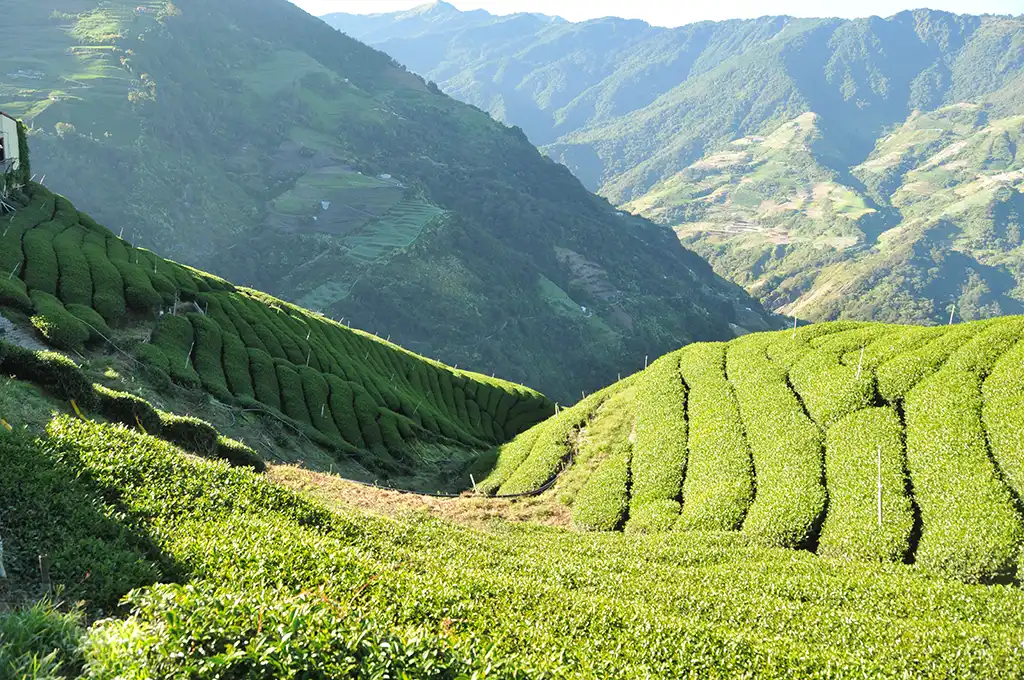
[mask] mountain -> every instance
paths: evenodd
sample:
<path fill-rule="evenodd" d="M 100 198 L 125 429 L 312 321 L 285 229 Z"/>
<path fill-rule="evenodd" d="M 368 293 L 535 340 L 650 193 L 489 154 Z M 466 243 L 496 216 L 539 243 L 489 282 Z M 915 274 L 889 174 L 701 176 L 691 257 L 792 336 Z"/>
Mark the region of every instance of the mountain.
<path fill-rule="evenodd" d="M 850 318 L 908 322 L 945 322 L 954 303 L 966 319 L 1024 311 L 1024 275 L 1017 224 L 1022 189 L 1016 143 L 1024 99 L 1024 18 L 953 15 L 928 9 L 860 20 L 771 18 L 743 21 L 705 22 L 668 30 L 618 18 L 572 23 L 531 15 L 496 16 L 460 12 L 442 3 L 411 12 L 362 17 L 327 15 L 331 25 L 384 50 L 449 93 L 524 129 L 549 156 L 567 165 L 586 185 L 623 208 L 677 229 L 684 243 L 709 259 L 717 272 L 741 284 L 770 308 L 814 320 Z M 921 192 L 933 192 L 927 200 L 909 200 Z"/>
<path fill-rule="evenodd" d="M 285 0 L 145 2 L 64 1 L 55 6 L 18 3 L 11 10 L 19 35 L 0 46 L 6 72 L 0 75 L 0 107 L 29 124 L 37 178 L 58 187 L 79 206 L 131 242 L 362 328 L 453 365 L 491 372 L 538 387 L 567 402 L 683 342 L 731 338 L 736 330 L 767 328 L 767 314 L 738 287 L 717 277 L 700 257 L 678 247 L 671 231 L 620 212 L 586 191 L 566 169 L 542 157 L 519 130 L 507 128 L 471 106 L 460 104 L 398 66 L 389 57 L 340 34 Z"/>
<path fill-rule="evenodd" d="M 913 564 L 970 582 L 1012 579 L 1022 564 L 1024 529 L 1019 499 L 1024 491 L 1021 421 L 1024 416 L 1024 316 L 1003 318 L 941 327 L 902 326 L 872 322 L 831 322 L 786 331 L 756 334 L 725 343 L 696 343 L 656 360 L 649 368 L 587 398 L 502 446 L 496 466 L 479 488 L 504 494 L 547 488 L 537 501 L 553 516 L 569 505 L 574 526 L 584 530 L 658 534 L 671 531 L 735 532 L 773 545 L 809 549 L 824 557 Z M 553 474 L 558 481 L 541 488 Z"/>

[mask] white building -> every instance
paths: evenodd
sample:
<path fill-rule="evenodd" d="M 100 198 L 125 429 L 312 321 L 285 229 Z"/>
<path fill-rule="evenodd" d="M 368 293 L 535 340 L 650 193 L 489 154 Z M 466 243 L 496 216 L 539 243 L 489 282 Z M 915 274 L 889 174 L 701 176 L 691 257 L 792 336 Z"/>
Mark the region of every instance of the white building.
<path fill-rule="evenodd" d="M 4 172 L 17 169 L 19 165 L 19 159 L 20 149 L 18 137 L 18 124 L 16 120 L 7 114 L 0 112 L 0 172 Z"/>

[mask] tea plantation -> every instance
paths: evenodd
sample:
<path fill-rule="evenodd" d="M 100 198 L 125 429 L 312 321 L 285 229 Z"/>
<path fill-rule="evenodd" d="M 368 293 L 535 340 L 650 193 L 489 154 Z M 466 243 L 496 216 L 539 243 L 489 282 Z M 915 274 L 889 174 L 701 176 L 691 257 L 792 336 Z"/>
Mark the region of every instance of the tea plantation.
<path fill-rule="evenodd" d="M 1024 521 L 1024 316 L 934 328 L 839 322 L 686 347 L 562 411 L 528 388 L 442 365 L 319 315 L 137 249 L 43 187 L 29 183 L 15 213 L 0 218 L 0 312 L 69 356 L 0 343 L 0 678 L 677 678 L 797 678 L 1019 677 L 1024 664 Z M 267 456 L 220 430 L 255 411 L 321 452 L 393 475 L 471 455 L 479 482 L 473 502 L 567 506 L 578 531 L 494 519 L 481 530 L 419 512 L 389 518 L 341 504 L 328 505 L 264 472 Z M 140 395 L 192 395 L 218 422 L 157 407 Z M 130 371 L 137 395 L 102 384 L 118 372 L 100 357 Z M 532 498 L 488 500 L 491 493 Z"/>
<path fill-rule="evenodd" d="M 273 298 L 161 258 L 123 240 L 44 187 L 30 183 L 23 208 L 0 220 L 0 305 L 28 316 L 38 333 L 52 346 L 68 352 L 84 352 L 91 348 L 130 350 L 152 383 L 204 391 L 226 405 L 267 411 L 337 457 L 354 457 L 384 473 L 416 468 L 417 445 L 424 442 L 482 450 L 518 434 L 553 413 L 553 405 L 538 393 L 507 382 L 448 367 L 406 351 L 386 341 Z"/>
<path fill-rule="evenodd" d="M 1024 665 L 1024 594 L 1017 587 L 967 585 L 887 562 L 853 562 L 765 545 L 747 533 L 588 534 L 509 524 L 480 532 L 424 516 L 395 521 L 353 512 L 331 512 L 251 472 L 187 456 L 167 443 L 126 428 L 59 417 L 39 436 L 0 432 L 2 525 L 8 580 L 38 586 L 37 554 L 52 556 L 51 579 L 78 608 L 38 606 L 0 617 L 0 670 L 13 677 L 240 678 L 323 677 L 379 678 L 894 677 L 1011 677 Z M 124 609 L 113 607 L 128 592 Z"/>
<path fill-rule="evenodd" d="M 1018 579 L 1024 559 L 1024 317 L 1005 317 L 960 325 L 927 328 L 869 323 L 834 322 L 781 332 L 750 335 L 727 343 L 697 343 L 659 359 L 643 372 L 590 397 L 501 447 L 496 467 L 481 487 L 488 492 L 513 493 L 536 488 L 569 467 L 547 493 L 553 502 L 569 505 L 578 528 L 632 532 L 732 531 L 767 545 L 806 549 L 820 555 L 877 562 L 912 563 L 925 570 L 969 582 L 997 582 Z M 605 435 L 604 420 L 628 423 Z"/>

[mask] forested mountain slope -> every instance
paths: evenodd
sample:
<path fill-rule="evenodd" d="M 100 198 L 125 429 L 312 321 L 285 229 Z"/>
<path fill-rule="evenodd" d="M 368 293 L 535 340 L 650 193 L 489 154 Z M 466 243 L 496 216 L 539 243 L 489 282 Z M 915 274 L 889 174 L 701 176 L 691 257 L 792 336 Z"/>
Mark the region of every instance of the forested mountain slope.
<path fill-rule="evenodd" d="M 731 337 L 731 325 L 762 327 L 766 314 L 737 287 L 715 276 L 702 259 L 673 247 L 671 231 L 623 214 L 587 192 L 568 171 L 542 157 L 520 132 L 440 93 L 384 55 L 344 36 L 284 0 L 145 2 L 60 0 L 49 5 L 11 3 L 18 34 L 1 44 L 0 107 L 30 124 L 36 173 L 132 242 L 325 313 L 455 365 L 483 370 L 535 385 L 564 400 L 600 385 L 683 341 Z"/>
<path fill-rule="evenodd" d="M 576 24 L 534 15 L 497 17 L 437 3 L 413 12 L 363 17 L 328 15 L 331 24 L 375 45 L 454 95 L 524 129 L 550 156 L 566 164 L 586 185 L 629 210 L 679 229 L 683 242 L 708 258 L 720 273 L 743 285 L 770 307 L 812 319 L 855 318 L 910 322 L 945 320 L 956 303 L 966 319 L 1024 311 L 1019 230 L 1022 181 L 1016 142 L 1024 109 L 1024 18 L 961 16 L 926 10 L 860 20 L 768 18 L 747 21 L 707 22 L 669 29 L 612 18 Z"/>

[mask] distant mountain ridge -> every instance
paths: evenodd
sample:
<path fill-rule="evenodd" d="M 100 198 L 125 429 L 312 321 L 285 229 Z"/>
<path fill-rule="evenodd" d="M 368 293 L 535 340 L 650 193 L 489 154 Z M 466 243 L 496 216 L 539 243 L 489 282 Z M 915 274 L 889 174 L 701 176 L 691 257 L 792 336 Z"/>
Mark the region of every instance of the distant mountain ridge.
<path fill-rule="evenodd" d="M 962 210 L 950 215 L 940 200 L 908 206 L 893 195 L 918 158 L 908 155 L 879 183 L 870 170 L 888 135 L 917 117 L 959 106 L 977 107 L 983 120 L 1006 121 L 1024 112 L 1024 18 L 956 15 L 928 9 L 856 20 L 777 17 L 696 24 L 670 29 L 614 18 L 572 23 L 522 15 L 495 17 L 435 4 L 417 14 L 364 17 L 326 16 L 331 24 L 384 50 L 451 94 L 521 128 L 551 156 L 612 202 L 673 227 L 722 274 L 740 283 L 771 307 L 819 320 L 851 316 L 909 322 L 940 321 L 954 303 L 974 315 L 1021 312 L 1024 295 L 1024 258 L 1013 236 L 989 248 L 960 236 L 934 239 L 937 222 L 961 235 L 972 230 Z M 989 231 L 1014 233 L 1014 206 L 1024 185 L 1011 177 L 999 177 L 1006 190 L 987 195 L 971 220 L 987 222 Z M 807 127 L 807 135 L 790 148 L 760 149 L 760 157 L 724 162 L 727 156 L 794 125 Z M 988 158 L 959 158 L 957 187 L 999 175 Z M 939 147 L 960 143 L 953 129 L 931 141 Z M 1008 170 L 1017 168 L 1016 147 L 1009 143 Z M 932 187 L 946 192 L 946 178 L 932 177 Z"/>
<path fill-rule="evenodd" d="M 543 157 L 522 133 L 444 95 L 379 52 L 346 37 L 284 0 L 62 1 L 54 7 L 27 3 L 12 8 L 19 32 L 1 45 L 0 109 L 22 117 L 31 127 L 35 171 L 126 239 L 310 308 L 451 364 L 535 385 L 564 402 L 607 383 L 685 341 L 730 338 L 737 330 L 767 327 L 769 316 L 744 291 L 714 274 L 703 259 L 677 246 L 670 230 L 620 212 L 588 192 L 567 170 Z"/>

